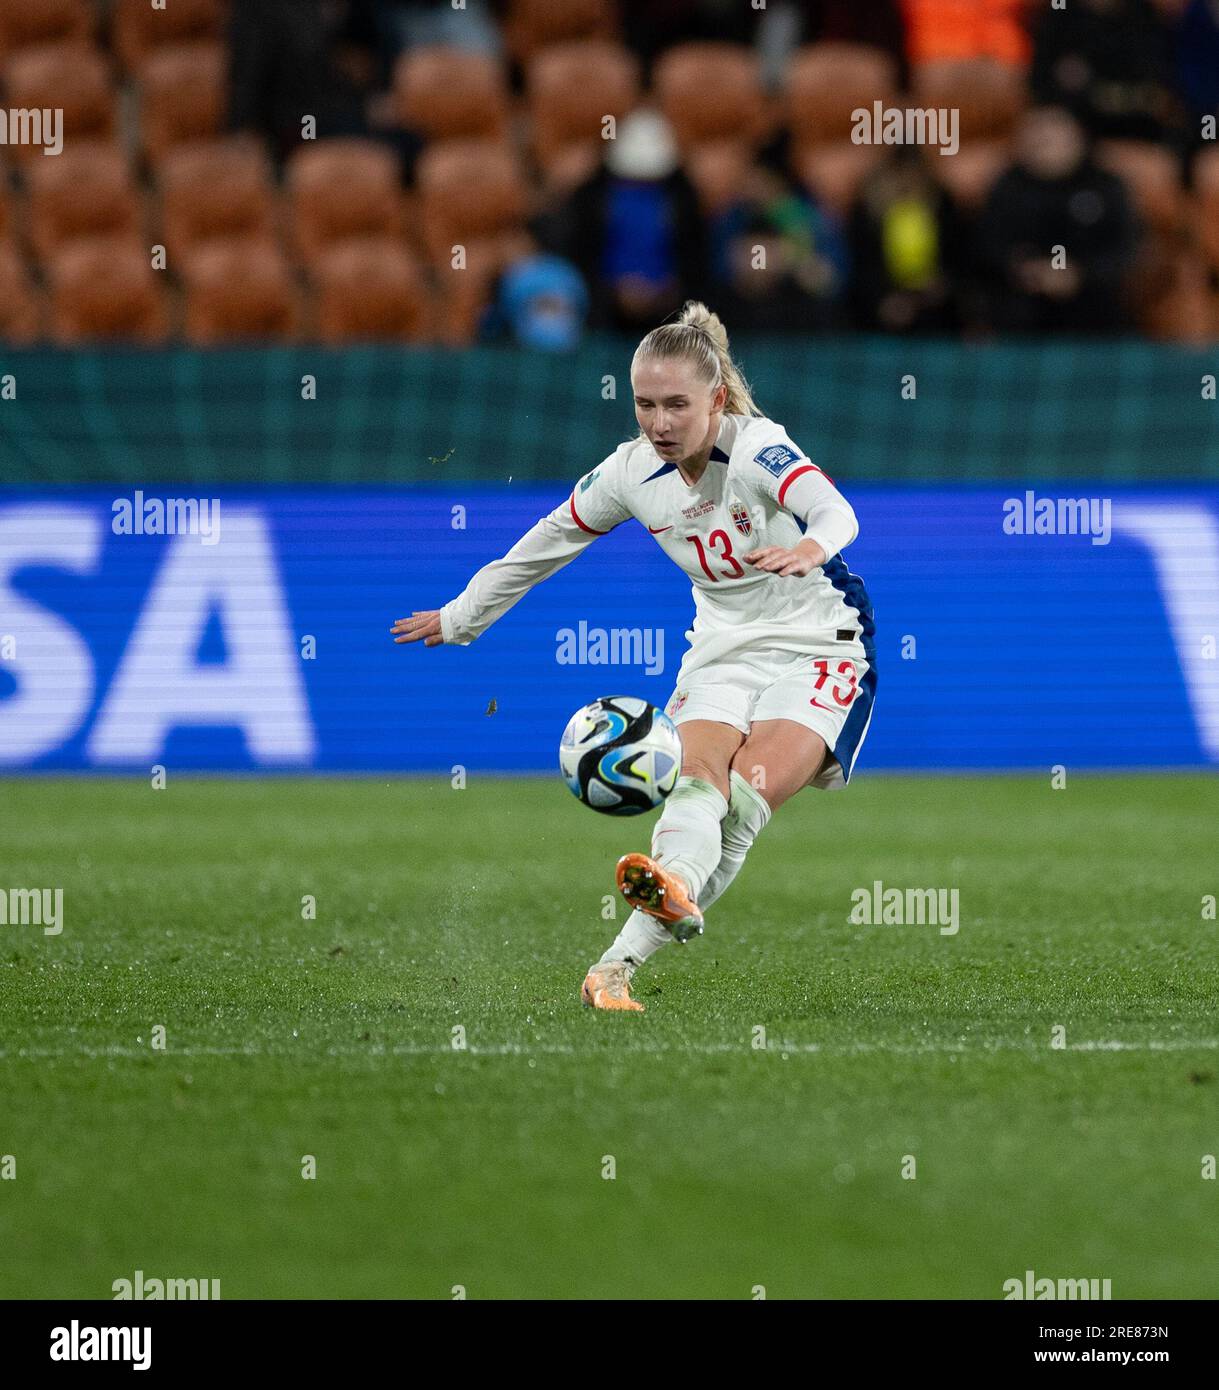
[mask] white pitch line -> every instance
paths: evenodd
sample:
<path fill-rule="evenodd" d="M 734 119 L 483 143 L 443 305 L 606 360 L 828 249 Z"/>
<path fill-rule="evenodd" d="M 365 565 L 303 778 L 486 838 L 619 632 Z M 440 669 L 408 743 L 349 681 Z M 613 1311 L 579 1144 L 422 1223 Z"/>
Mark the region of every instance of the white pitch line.
<path fill-rule="evenodd" d="M 769 1043 L 766 1048 L 754 1048 L 748 1041 L 695 1044 L 644 1044 L 624 1038 L 620 1047 L 578 1048 L 570 1044 L 469 1044 L 460 1050 L 444 1044 L 328 1045 L 320 1053 L 305 1044 L 298 1047 L 256 1046 L 170 1048 L 159 1054 L 166 1058 L 227 1057 L 296 1058 L 315 1060 L 321 1056 L 339 1058 L 447 1056 L 582 1056 L 593 1058 L 620 1055 L 674 1055 L 711 1056 L 762 1052 L 780 1056 L 925 1055 L 982 1055 L 1008 1051 L 1039 1055 L 1056 1051 L 1095 1052 L 1170 1053 L 1219 1049 L 1219 1038 L 1129 1041 L 1119 1040 L 1087 1040 L 1056 1049 L 1047 1044 L 1020 1040 L 985 1041 L 974 1045 L 932 1042 L 910 1044 L 857 1042 L 846 1044 L 804 1043 Z M 57 1049 L 21 1048 L 0 1051 L 0 1060 L 29 1059 L 39 1060 L 144 1058 L 159 1055 L 148 1047 L 112 1046 Z"/>

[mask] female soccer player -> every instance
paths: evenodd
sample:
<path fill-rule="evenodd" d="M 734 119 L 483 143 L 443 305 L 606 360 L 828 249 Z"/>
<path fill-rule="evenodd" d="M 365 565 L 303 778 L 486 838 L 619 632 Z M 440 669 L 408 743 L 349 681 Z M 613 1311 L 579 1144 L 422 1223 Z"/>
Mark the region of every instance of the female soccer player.
<path fill-rule="evenodd" d="M 870 721 L 876 682 L 873 614 L 864 586 L 838 556 L 859 532 L 854 511 L 829 478 L 801 452 L 780 426 L 760 414 L 730 352 L 721 320 L 700 303 L 688 302 L 677 321 L 649 331 L 635 351 L 630 374 L 640 435 L 622 445 L 579 481 L 568 500 L 540 521 L 501 558 L 479 569 L 462 593 L 439 610 L 417 611 L 391 628 L 398 643 L 468 645 L 532 588 L 627 518 L 637 518 L 692 581 L 696 615 L 667 711 L 681 731 L 682 772 L 654 828 L 651 855 L 627 854 L 617 862 L 617 885 L 634 910 L 611 947 L 588 971 L 581 992 L 584 1004 L 601 1009 L 643 1010 L 629 991 L 635 968 L 669 941 L 702 932 L 703 914 L 736 877 L 752 844 L 778 806 L 807 785 L 831 790 L 847 784 Z"/>

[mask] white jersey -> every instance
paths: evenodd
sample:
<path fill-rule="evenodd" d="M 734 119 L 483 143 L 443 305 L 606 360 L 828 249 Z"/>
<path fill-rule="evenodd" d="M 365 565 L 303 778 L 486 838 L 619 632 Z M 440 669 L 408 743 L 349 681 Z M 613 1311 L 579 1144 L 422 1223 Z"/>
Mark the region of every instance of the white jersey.
<path fill-rule="evenodd" d="M 444 642 L 465 646 L 485 630 L 533 586 L 567 564 L 597 538 L 630 518 L 638 520 L 691 581 L 697 614 L 687 636 L 692 645 L 682 666 L 683 675 L 733 654 L 819 650 L 826 642 L 858 639 L 871 648 L 872 613 L 862 584 L 836 556 L 859 532 L 854 510 L 826 475 L 803 454 L 779 424 L 765 418 L 724 413 L 711 457 L 697 484 L 686 483 L 674 462 L 663 461 L 644 436 L 624 443 L 578 482 L 569 499 L 540 521 L 504 557 L 479 569 L 462 594 L 440 610 Z M 793 547 L 804 538 L 815 540 L 826 554 L 826 564 L 801 577 L 781 577 L 743 562 L 741 555 L 766 546 Z"/>

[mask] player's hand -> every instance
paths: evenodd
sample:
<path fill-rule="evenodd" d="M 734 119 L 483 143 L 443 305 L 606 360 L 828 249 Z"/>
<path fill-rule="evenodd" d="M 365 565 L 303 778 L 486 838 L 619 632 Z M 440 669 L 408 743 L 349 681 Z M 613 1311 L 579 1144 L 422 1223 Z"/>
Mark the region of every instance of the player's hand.
<path fill-rule="evenodd" d="M 422 639 L 427 647 L 444 644 L 439 610 L 414 611 L 410 617 L 397 620 L 391 629 L 396 644 L 416 642 Z"/>
<path fill-rule="evenodd" d="M 757 569 L 775 573 L 783 577 L 802 577 L 825 563 L 826 557 L 821 547 L 812 541 L 804 541 L 792 549 L 776 546 L 763 547 L 744 554 L 742 558 Z"/>

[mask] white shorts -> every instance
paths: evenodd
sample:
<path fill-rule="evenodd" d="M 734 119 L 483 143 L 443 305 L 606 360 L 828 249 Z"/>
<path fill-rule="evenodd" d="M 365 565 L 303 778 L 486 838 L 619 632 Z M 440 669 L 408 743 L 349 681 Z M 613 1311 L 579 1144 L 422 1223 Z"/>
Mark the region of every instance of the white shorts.
<path fill-rule="evenodd" d="M 677 685 L 665 709 L 676 725 L 692 720 L 710 720 L 729 724 L 747 736 L 755 722 L 785 718 L 809 728 L 823 739 L 830 754 L 819 771 L 806 785 L 832 791 L 847 785 L 870 723 L 876 688 L 876 670 L 867 658 L 863 644 L 858 640 L 828 641 L 805 654 L 744 652 L 698 668 L 688 676 L 679 670 Z"/>

